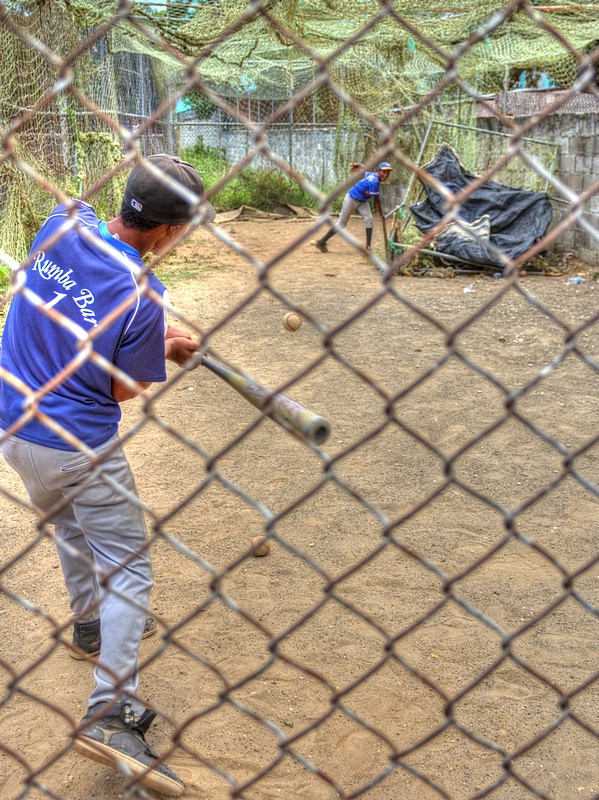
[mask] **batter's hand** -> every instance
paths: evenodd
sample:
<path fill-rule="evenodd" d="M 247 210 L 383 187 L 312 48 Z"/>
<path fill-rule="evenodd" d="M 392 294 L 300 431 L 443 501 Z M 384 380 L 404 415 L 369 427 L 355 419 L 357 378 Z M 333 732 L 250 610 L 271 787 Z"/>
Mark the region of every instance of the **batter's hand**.
<path fill-rule="evenodd" d="M 191 339 L 191 335 L 189 333 L 180 330 L 168 325 L 167 330 L 165 336 L 165 340 L 173 338 L 180 338 Z"/>
<path fill-rule="evenodd" d="M 182 367 L 198 349 L 198 344 L 185 334 L 182 335 L 170 337 L 165 339 L 165 359 L 171 361 Z"/>

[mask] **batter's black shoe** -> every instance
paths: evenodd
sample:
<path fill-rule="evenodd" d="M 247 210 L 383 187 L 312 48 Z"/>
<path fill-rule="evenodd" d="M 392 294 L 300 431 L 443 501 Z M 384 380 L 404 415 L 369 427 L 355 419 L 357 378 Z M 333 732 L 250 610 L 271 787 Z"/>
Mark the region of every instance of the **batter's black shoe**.
<path fill-rule="evenodd" d="M 120 769 L 127 777 L 136 776 L 140 783 L 164 795 L 179 796 L 184 792 L 184 783 L 165 763 L 156 763 L 160 756 L 146 743 L 145 736 L 156 715 L 153 711 L 146 710 L 139 719 L 135 719 L 132 705 L 124 701 L 113 706 L 107 703 L 100 703 L 90 708 L 81 721 L 82 726 L 87 721 L 101 713 L 104 708 L 109 709 L 100 718 L 84 726 L 76 736 L 74 743 L 75 751 L 85 757 L 106 765 Z"/>
<path fill-rule="evenodd" d="M 83 623 L 74 622 L 73 639 L 73 649 L 69 649 L 70 655 L 77 660 L 84 660 L 97 658 L 100 652 L 101 641 L 100 634 L 100 620 Z M 154 619 L 150 617 L 146 617 L 142 638 L 147 638 L 156 632 L 156 623 Z"/>
<path fill-rule="evenodd" d="M 314 240 L 311 242 L 320 252 L 325 253 L 329 252 L 327 244 L 322 242 L 318 240 Z"/>

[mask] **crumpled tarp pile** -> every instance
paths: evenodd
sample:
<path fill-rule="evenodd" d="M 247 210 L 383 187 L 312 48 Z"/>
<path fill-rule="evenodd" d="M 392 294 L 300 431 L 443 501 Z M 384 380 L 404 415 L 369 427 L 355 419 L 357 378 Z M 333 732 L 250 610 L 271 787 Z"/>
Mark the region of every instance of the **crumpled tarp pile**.
<path fill-rule="evenodd" d="M 410 207 L 416 226 L 423 233 L 427 233 L 436 226 L 440 228 L 434 246 L 439 253 L 457 257 L 467 263 L 483 266 L 502 268 L 505 264 L 496 254 L 488 250 L 482 242 L 489 242 L 510 258 L 515 259 L 527 252 L 546 232 L 551 222 L 552 212 L 548 194 L 518 189 L 489 180 L 475 190 L 459 209 L 460 225 L 454 222 L 443 226 L 439 225 L 446 212 L 445 200 L 439 192 L 427 185 L 422 184 L 427 196 L 423 201 Z M 422 168 L 455 194 L 463 189 L 478 177 L 465 170 L 453 149 L 444 143 L 432 160 Z"/>

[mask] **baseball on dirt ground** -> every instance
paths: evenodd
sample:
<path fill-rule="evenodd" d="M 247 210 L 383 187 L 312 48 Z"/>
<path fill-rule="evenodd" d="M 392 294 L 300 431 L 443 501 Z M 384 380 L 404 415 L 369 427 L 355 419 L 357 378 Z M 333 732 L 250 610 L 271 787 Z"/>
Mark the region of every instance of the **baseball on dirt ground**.
<path fill-rule="evenodd" d="M 270 552 L 270 545 L 268 541 L 266 541 L 264 536 L 256 536 L 251 539 L 251 544 L 253 548 L 258 548 L 254 550 L 254 555 L 258 557 L 265 556 Z"/>
<path fill-rule="evenodd" d="M 283 325 L 286 330 L 293 332 L 297 331 L 301 327 L 302 323 L 302 319 L 297 313 L 289 312 L 284 315 L 283 320 Z"/>

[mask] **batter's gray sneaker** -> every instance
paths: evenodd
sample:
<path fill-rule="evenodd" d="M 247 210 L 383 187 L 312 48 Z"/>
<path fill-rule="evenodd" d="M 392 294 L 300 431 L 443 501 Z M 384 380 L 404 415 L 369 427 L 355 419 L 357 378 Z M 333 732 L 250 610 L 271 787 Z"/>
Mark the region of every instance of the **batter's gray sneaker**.
<path fill-rule="evenodd" d="M 329 252 L 327 244 L 322 242 L 319 240 L 312 240 L 311 244 L 313 244 L 320 252 L 325 253 Z"/>
<path fill-rule="evenodd" d="M 184 783 L 165 763 L 156 763 L 160 756 L 146 743 L 145 736 L 156 715 L 153 711 L 147 710 L 136 721 L 131 703 L 123 702 L 112 706 L 108 703 L 100 703 L 90 708 L 81 721 L 82 725 L 88 720 L 100 713 L 105 708 L 110 709 L 97 720 L 86 725 L 76 736 L 74 743 L 75 751 L 85 757 L 106 765 L 118 768 L 128 777 L 137 776 L 140 783 L 164 795 L 179 796 L 184 792 Z"/>
<path fill-rule="evenodd" d="M 77 660 L 83 660 L 97 658 L 100 652 L 101 641 L 100 632 L 100 619 L 85 623 L 74 623 L 73 638 L 73 642 L 74 648 L 69 650 L 71 656 Z M 156 632 L 156 623 L 154 619 L 150 617 L 146 617 L 142 638 L 147 638 Z"/>

